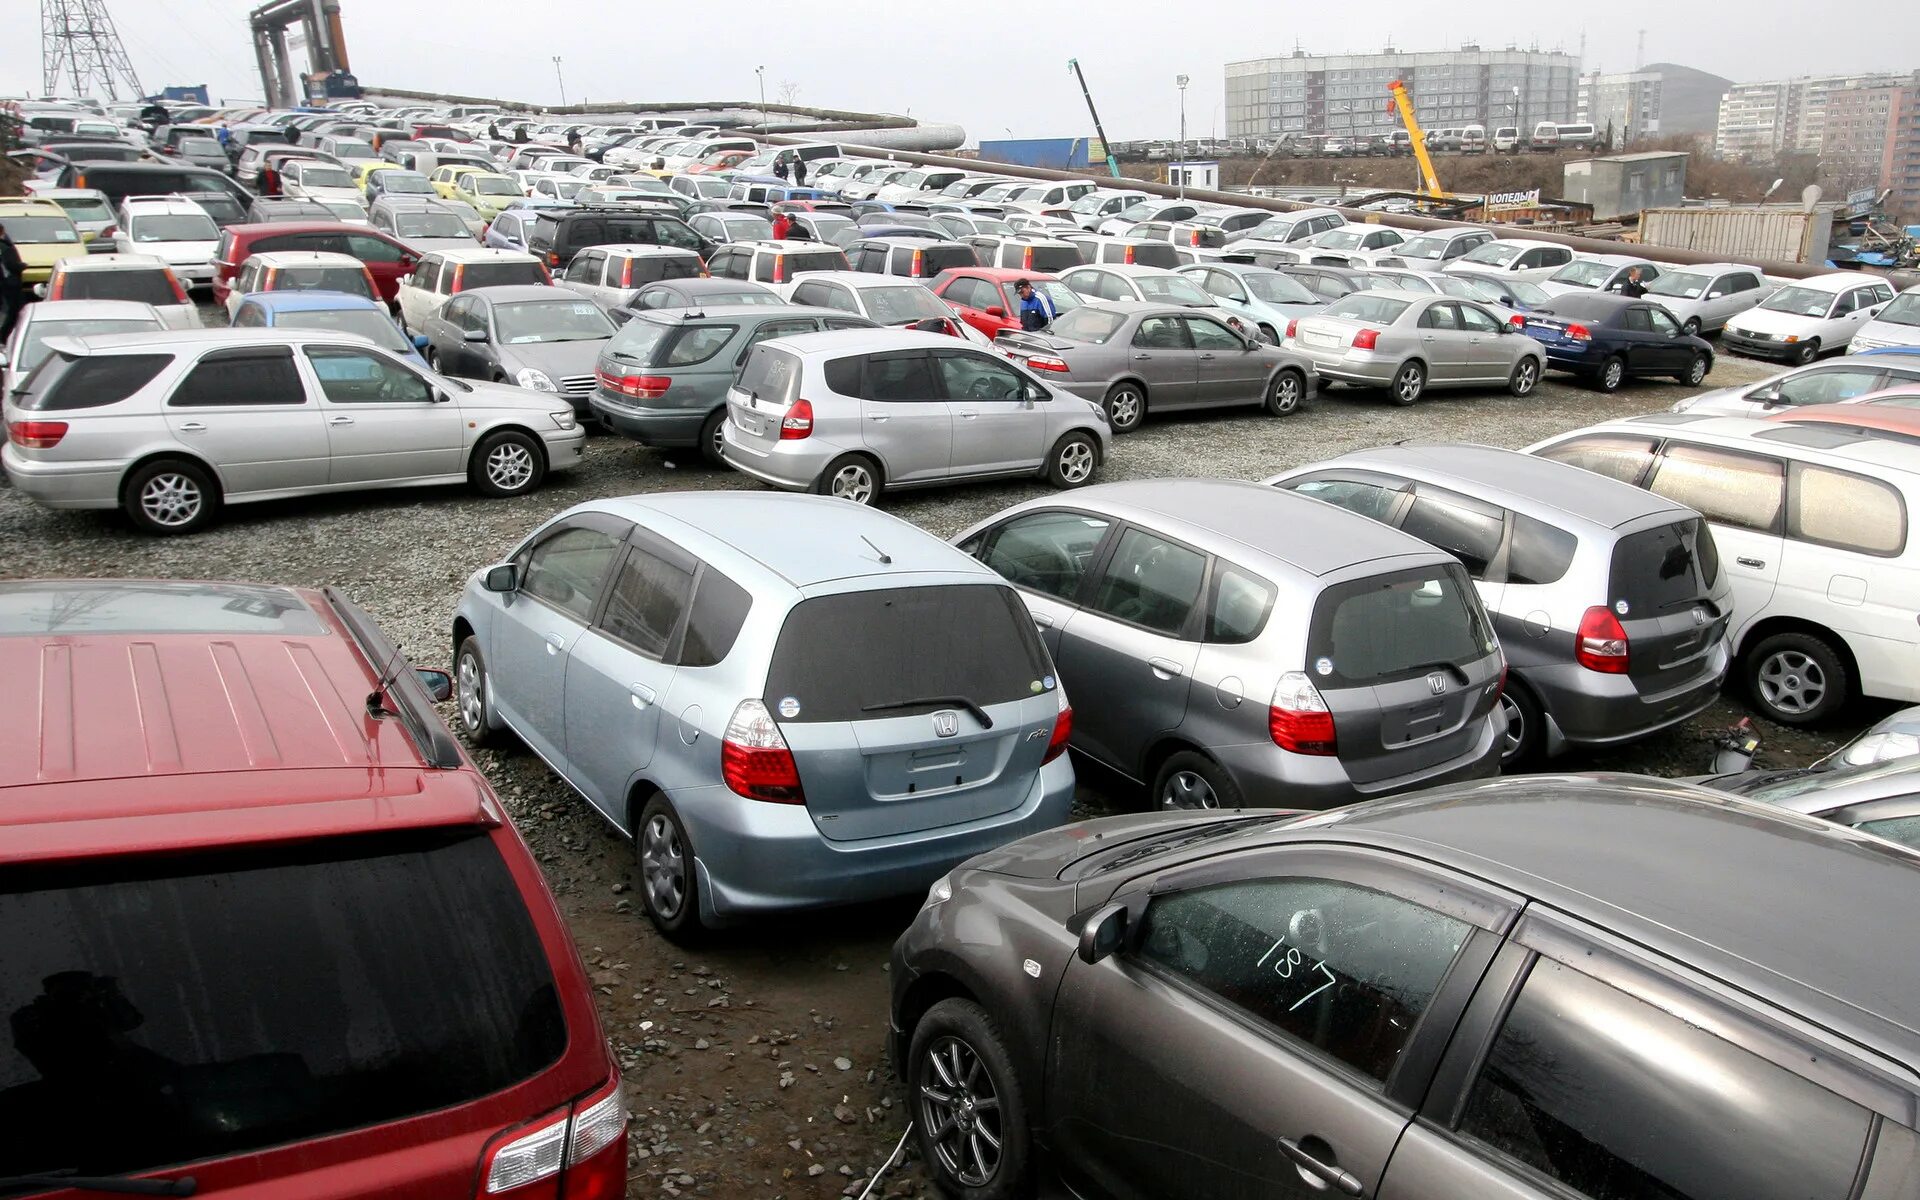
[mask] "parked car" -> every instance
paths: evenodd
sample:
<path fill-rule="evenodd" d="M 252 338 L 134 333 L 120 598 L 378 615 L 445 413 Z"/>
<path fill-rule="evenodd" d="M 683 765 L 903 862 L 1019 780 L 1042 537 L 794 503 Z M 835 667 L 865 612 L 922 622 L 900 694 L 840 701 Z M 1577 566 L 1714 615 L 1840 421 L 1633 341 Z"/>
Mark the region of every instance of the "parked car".
<path fill-rule="evenodd" d="M 433 252 L 421 257 L 411 274 L 401 278 L 395 299 L 404 330 L 421 330 L 428 319 L 438 313 L 450 297 L 471 289 L 499 286 L 543 286 L 551 283 L 551 278 L 542 262 L 530 254 L 487 248 Z"/>
<path fill-rule="evenodd" d="M 1573 252 L 1565 246 L 1531 239 L 1515 238 L 1485 242 L 1448 263 L 1442 269 L 1451 272 L 1488 274 L 1540 284 L 1573 259 Z"/>
<path fill-rule="evenodd" d="M 531 852 L 432 707 L 452 690 L 446 671 L 416 672 L 368 615 L 340 593 L 232 583 L 31 580 L 0 583 L 0 659 L 72 666 L 10 692 L 5 727 L 0 779 L 9 807 L 0 863 L 0 1004 L 14 1017 L 0 1098 L 16 1134 L 0 1150 L 5 1177 L 76 1175 L 73 1193 L 57 1180 L 14 1187 L 82 1195 L 103 1187 L 176 1195 L 244 1192 L 350 1194 L 375 1160 L 382 1188 L 414 1195 L 469 1195 L 488 1178 L 611 1195 L 625 1185 L 627 1120 L 619 1077 L 575 943 Z M 103 1141 L 62 1117 L 102 1070 L 118 1071 L 127 1131 Z M 218 986 L 181 986 L 185 963 L 193 964 Z M 43 744 L 64 756 L 59 772 L 41 769 Z M 102 792 L 114 793 L 112 821 L 96 819 Z"/>
<path fill-rule="evenodd" d="M 89 244 L 89 249 L 98 242 L 101 250 L 111 249 L 111 233 L 117 221 L 111 200 L 103 193 L 93 189 L 41 188 L 34 193 L 34 199 L 49 201 L 59 206 L 79 231 L 82 241 Z M 99 241 L 104 234 L 108 240 Z"/>
<path fill-rule="evenodd" d="M 789 490 L 810 490 L 863 504 L 876 503 L 882 492 L 993 477 L 1040 476 L 1059 489 L 1090 483 L 1108 453 L 1110 433 L 1097 406 L 1044 382 L 1004 359 L 939 334 L 892 330 L 810 334 L 764 342 L 753 348 L 729 393 L 722 454 L 727 464 L 766 483 Z"/>
<path fill-rule="evenodd" d="M 1859 328 L 1848 344 L 1848 353 L 1887 349 L 1912 349 L 1920 352 L 1920 287 L 1912 287 L 1901 292 L 1888 304 Z"/>
<path fill-rule="evenodd" d="M 650 245 L 607 245 L 589 248 L 577 254 L 564 272 L 555 278 L 556 284 L 586 297 L 610 312 L 629 303 L 637 290 L 649 283 L 671 279 L 697 279 L 706 277 L 706 264 L 697 252 L 688 250 Z"/>
<path fill-rule="evenodd" d="M 24 269 L 22 279 L 28 284 L 46 282 L 56 264 L 65 259 L 88 255 L 88 250 L 74 221 L 59 204 L 49 200 L 9 198 L 0 200 L 0 228 L 4 228 L 20 256 Z"/>
<path fill-rule="evenodd" d="M 765 212 L 723 210 L 695 213 L 687 217 L 687 224 L 694 233 L 716 245 L 733 242 L 769 241 L 773 236 L 772 224 Z"/>
<path fill-rule="evenodd" d="M 706 253 L 709 274 L 716 279 L 759 282 L 779 292 L 790 293 L 799 276 L 809 273 L 848 271 L 847 257 L 837 246 L 803 239 L 725 244 Z"/>
<path fill-rule="evenodd" d="M 1320 377 L 1360 386 L 1385 388 L 1392 403 L 1406 405 L 1416 402 L 1431 387 L 1503 386 L 1514 396 L 1525 397 L 1535 390 L 1548 360 L 1541 347 L 1476 303 L 1439 295 L 1400 291 L 1365 291 L 1335 301 L 1317 313 L 1289 321 L 1281 346 L 1305 358 Z"/>
<path fill-rule="evenodd" d="M 241 296 L 231 319 L 233 328 L 270 328 L 312 330 L 351 334 L 368 339 L 376 346 L 424 368 L 428 365 L 421 352 L 427 341 L 421 334 L 409 338 L 403 333 L 386 305 L 361 294 L 321 291 L 263 291 Z"/>
<path fill-rule="evenodd" d="M 318 291 L 359 295 L 369 300 L 377 300 L 377 292 L 370 274 L 363 264 L 347 255 L 306 251 L 279 251 L 252 255 L 246 260 L 228 293 L 226 309 L 230 321 L 245 295 L 278 291 Z"/>
<path fill-rule="evenodd" d="M 1246 328 L 1256 329 L 1266 341 L 1278 346 L 1290 321 L 1298 317 L 1323 313 L 1325 302 L 1307 290 L 1299 281 L 1278 271 L 1230 263 L 1192 265 L 1181 268 L 1181 273 L 1193 279 L 1212 297 L 1219 308 L 1241 320 Z"/>
<path fill-rule="evenodd" d="M 1617 293 L 1635 268 L 1640 271 L 1640 281 L 1650 291 L 1661 275 L 1662 268 L 1649 261 L 1628 255 L 1581 254 L 1538 284 L 1550 297 L 1588 292 Z"/>
<path fill-rule="evenodd" d="M 213 263 L 223 235 L 207 212 L 191 201 L 169 197 L 131 197 L 122 202 L 120 221 L 112 242 L 117 253 L 144 254 L 161 258 L 188 288 L 210 287 L 214 275 Z"/>
<path fill-rule="evenodd" d="M 422 256 L 410 246 L 383 231 L 337 222 L 289 222 L 264 225 L 237 224 L 222 229 L 213 265 L 212 294 L 215 302 L 224 306 L 231 283 L 243 262 L 254 253 L 287 251 L 316 251 L 349 255 L 367 266 L 382 300 L 396 302 L 402 279 L 415 269 Z"/>
<path fill-rule="evenodd" d="M 462 174 L 445 189 L 436 188 L 445 198 L 463 201 L 473 206 L 484 219 L 490 220 L 508 205 L 524 194 L 512 178 L 494 171 L 474 170 Z"/>
<path fill-rule="evenodd" d="M 1676 402 L 1671 411 L 1702 415 L 1765 417 L 1804 406 L 1837 403 L 1901 385 L 1920 383 L 1920 356 L 1850 354 L 1811 365 L 1794 368 L 1757 383 L 1703 392 Z"/>
<path fill-rule="evenodd" d="M 1296 244 L 1347 223 L 1343 215 L 1330 209 L 1309 207 L 1270 215 L 1267 220 L 1253 227 L 1232 244 L 1235 251 L 1252 255 L 1264 249 L 1298 248 Z"/>
<path fill-rule="evenodd" d="M 615 326 L 597 304 L 566 289 L 553 286 L 510 285 L 463 289 L 425 320 L 420 330 L 429 343 L 424 351 L 433 370 L 457 377 L 488 380 L 561 395 L 584 416 L 595 385 L 595 367 L 601 352 L 615 332 Z"/>
<path fill-rule="evenodd" d="M 1077 705 L 1073 749 L 1146 786 L 1154 808 L 1329 807 L 1362 797 L 1497 773 L 1500 750 L 1496 712 L 1503 662 L 1492 627 L 1464 569 L 1443 551 L 1376 522 L 1280 490 L 1236 481 L 1160 479 L 1107 485 L 1019 504 L 960 533 L 954 542 L 997 570 L 1021 591 Z"/>
<path fill-rule="evenodd" d="M 947 269 L 978 266 L 974 250 L 963 242 L 917 237 L 865 237 L 847 244 L 843 249 L 852 270 L 922 281 L 933 279 Z"/>
<path fill-rule="evenodd" d="M 47 301 L 129 301 L 143 303 L 155 308 L 167 328 L 190 329 L 201 326 L 198 307 L 193 304 L 184 285 L 164 261 L 154 256 L 111 253 L 63 259 L 56 263 L 46 287 Z"/>
<path fill-rule="evenodd" d="M 1516 126 L 1502 126 L 1495 129 L 1492 140 L 1492 148 L 1494 152 L 1504 154 L 1513 154 L 1524 148 L 1524 140 Z"/>
<path fill-rule="evenodd" d="M 1525 314 L 1523 332 L 1544 348 L 1549 367 L 1577 375 L 1603 392 L 1614 392 L 1630 377 L 1664 376 L 1674 378 L 1690 386 L 1698 386 L 1711 370 L 1714 350 L 1710 342 L 1683 332 L 1677 320 L 1662 306 L 1651 301 L 1604 294 L 1555 296 L 1546 308 Z"/>
<path fill-rule="evenodd" d="M 961 267 L 943 270 L 930 286 L 932 293 L 948 304 L 972 327 L 990 339 L 1003 330 L 1020 330 L 1019 314 L 1021 303 L 1015 285 L 1024 278 L 1051 304 L 1056 317 L 1081 306 L 1080 297 L 1053 276 L 1039 273 L 1029 274 L 1005 268 Z"/>
<path fill-rule="evenodd" d="M 1174 245 L 1166 241 L 1151 241 L 1136 237 L 1111 237 L 1094 234 L 1071 234 L 1064 237 L 1079 248 L 1084 261 L 1089 264 L 1121 264 L 1173 269 L 1181 265 L 1179 254 Z"/>
<path fill-rule="evenodd" d="M 1060 237 L 1034 233 L 1016 233 L 1012 235 L 976 235 L 961 239 L 974 248 L 981 266 L 1057 274 L 1086 261 L 1085 254 L 1076 243 Z"/>
<path fill-rule="evenodd" d="M 1138 223 L 1146 221 L 1160 221 L 1171 222 L 1191 220 L 1202 208 L 1197 202 L 1153 196 L 1140 200 L 1101 221 L 1095 231 L 1106 236 L 1124 236 L 1129 228 Z"/>
<path fill-rule="evenodd" d="M 333 223 L 337 220 L 333 211 L 317 201 L 305 199 L 275 196 L 256 199 L 249 206 L 245 214 L 244 224 L 261 224 L 291 222 L 318 222 Z"/>
<path fill-rule="evenodd" d="M 1723 328 L 1722 345 L 1750 357 L 1782 359 L 1803 365 L 1814 361 L 1820 354 L 1844 350 L 1853 336 L 1895 299 L 1893 286 L 1880 277 L 1858 272 L 1837 272 L 1795 281 L 1778 289 L 1759 304 L 1728 320 Z"/>
<path fill-rule="evenodd" d="M 1388 226 L 1347 224 L 1327 230 L 1308 239 L 1305 244 L 1311 252 L 1307 262 L 1326 265 L 1344 265 L 1363 269 L 1372 265 L 1402 265 L 1397 248 L 1407 239 L 1397 230 Z"/>
<path fill-rule="evenodd" d="M 892 1041 L 928 1174 L 953 1195 L 1010 1195 L 1060 1179 L 1088 1198 L 1300 1193 L 1433 1200 L 1629 1195 L 1828 1196 L 1902 1186 L 1920 1137 L 1879 1108 L 1908 1106 L 1919 1017 L 1907 988 L 1910 934 L 1808 942 L 1781 929 L 1843 926 L 1920 900 L 1913 852 L 1768 806 L 1639 776 L 1492 780 L 1354 808 L 1335 819 L 1179 814 L 1109 818 L 1023 839 L 937 881 L 891 957 Z M 1782 887 L 1785 878 L 1820 878 L 1818 889 Z"/>
<path fill-rule="evenodd" d="M 1276 475 L 1266 482 L 1389 524 L 1456 556 L 1476 584 L 1510 668 L 1501 701 L 1504 732 L 1503 766 L 1515 766 L 1576 746 L 1615 745 L 1643 738 L 1685 721 L 1712 704 L 1728 671 L 1732 589 L 1708 528 L 1696 513 L 1661 497 L 1572 466 L 1510 451 L 1463 444 L 1418 444 L 1359 451 Z"/>
<path fill-rule="evenodd" d="M 1829 720 L 1853 697 L 1863 695 L 1912 703 L 1920 700 L 1920 631 L 1910 615 L 1920 608 L 1920 574 L 1905 515 L 1920 498 L 1920 448 L 1834 426 L 1812 426 L 1679 414 L 1604 422 L 1529 446 L 1528 452 L 1607 474 L 1691 507 L 1707 518 L 1733 588 L 1735 620 L 1732 636 L 1740 677 L 1758 711 L 1782 724 L 1809 725 Z"/>
<path fill-rule="evenodd" d="M 1909 708 L 1895 713 L 1840 750 L 1806 768 L 1753 769 L 1737 773 L 1696 777 L 1685 781 L 1707 788 L 1816 817 L 1920 849 L 1920 758 L 1920 738 L 1916 738 L 1916 710 Z"/>
<path fill-rule="evenodd" d="M 14 487 L 34 502 L 55 509 L 121 509 L 143 533 L 182 534 L 202 530 L 229 504 L 379 487 L 467 483 L 484 496 L 517 496 L 536 489 L 549 471 L 563 471 L 581 463 L 584 437 L 572 411 L 552 398 L 522 389 L 447 380 L 402 362 L 352 334 L 227 329 L 132 335 L 64 343 L 4 404 L 9 437 L 1 459 Z"/>
<path fill-rule="evenodd" d="M 638 312 L 698 306 L 750 305 L 778 305 L 786 303 L 784 298 L 767 287 L 739 280 L 699 277 L 655 282 L 639 287 L 624 305 L 609 310 L 609 317 L 622 324 Z"/>
<path fill-rule="evenodd" d="M 1429 270 L 1437 270 L 1479 246 L 1493 241 L 1496 235 L 1490 230 L 1478 227 L 1458 227 L 1419 231 L 1395 248 L 1394 254 L 1409 265 Z"/>
<path fill-rule="evenodd" d="M 173 196 L 183 194 L 198 204 L 223 227 L 239 221 L 255 196 L 224 173 L 182 164 L 167 163 L 84 161 L 75 160 L 64 166 L 54 180 L 54 186 L 62 188 L 91 188 L 103 193 L 117 206 L 129 197 Z"/>
<path fill-rule="evenodd" d="M 1113 216 L 1137 203 L 1152 198 L 1148 193 L 1126 190 L 1097 189 L 1072 202 L 1069 207 L 1077 224 L 1089 231 L 1096 230 L 1100 223 L 1108 217 Z"/>
<path fill-rule="evenodd" d="M 958 322 L 957 313 L 922 284 L 871 273 L 829 270 L 808 272 L 786 289 L 788 299 L 794 304 L 836 309 L 863 317 L 880 326 L 919 326 L 930 321 L 945 326 Z"/>
<path fill-rule="evenodd" d="M 6 342 L 0 348 L 0 394 L 9 393 L 49 355 L 48 339 L 106 336 L 115 334 L 158 331 L 166 328 L 160 313 L 151 306 L 134 300 L 51 300 L 23 307 Z"/>
<path fill-rule="evenodd" d="M 1682 266 L 1667 265 L 1647 286 L 1648 297 L 1656 300 L 1679 321 L 1684 332 L 1694 335 L 1721 329 L 1728 320 L 1761 302 L 1774 290 L 1774 286 L 1758 269 L 1740 264 L 1725 263 Z"/>
<path fill-rule="evenodd" d="M 1764 418 L 1769 421 L 1845 428 L 1850 433 L 1881 437 L 1911 445 L 1920 445 L 1920 389 L 1905 388 L 1861 397 L 1854 401 L 1795 408 Z"/>
<path fill-rule="evenodd" d="M 353 222 L 365 220 L 367 198 L 351 177 L 346 167 L 332 162 L 296 158 L 286 160 L 280 168 L 281 190 L 288 197 L 309 199 L 325 205 L 335 214 L 335 219 Z"/>
<path fill-rule="evenodd" d="M 1182 305 L 1188 307 L 1220 310 L 1216 299 L 1203 290 L 1196 280 L 1176 270 L 1138 265 L 1104 264 L 1073 267 L 1060 273 L 1061 282 L 1076 293 L 1086 305 L 1100 305 L 1139 302 Z"/>
<path fill-rule="evenodd" d="M 469 248 L 479 245 L 462 215 L 442 202 L 411 195 L 387 194 L 374 199 L 369 209 L 369 225 L 403 242 L 418 253 Z"/>

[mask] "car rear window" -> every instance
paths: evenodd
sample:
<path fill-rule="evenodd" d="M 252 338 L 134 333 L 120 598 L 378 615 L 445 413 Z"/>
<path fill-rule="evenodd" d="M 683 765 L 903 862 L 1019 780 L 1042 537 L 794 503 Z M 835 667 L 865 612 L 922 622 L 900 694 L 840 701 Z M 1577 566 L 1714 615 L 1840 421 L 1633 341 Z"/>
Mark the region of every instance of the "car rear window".
<path fill-rule="evenodd" d="M 1179 257 L 1171 243 L 1151 242 L 1142 242 L 1133 245 L 1131 261 L 1135 264 L 1167 269 L 1173 269 L 1180 265 Z"/>
<path fill-rule="evenodd" d="M 117 355 L 75 355 L 55 352 L 36 368 L 13 398 L 20 409 L 32 411 L 60 411 L 102 407 L 123 401 L 148 384 L 173 358 L 167 354 Z"/>
<path fill-rule="evenodd" d="M 1053 675 L 1029 614 L 1011 587 L 984 583 L 853 592 L 805 599 L 788 614 L 773 655 L 765 688 L 765 703 L 785 721 L 805 723 L 874 720 L 955 707 L 959 698 L 983 707 L 1025 699 L 1054 687 Z M 893 707 L 910 699 L 926 703 Z M 867 711 L 870 706 L 886 706 L 885 712 Z"/>
<path fill-rule="evenodd" d="M 789 251 L 784 252 L 786 277 L 790 279 L 802 272 L 847 270 L 848 266 L 845 254 L 837 250 L 823 251 Z"/>
<path fill-rule="evenodd" d="M 758 399 L 792 403 L 798 395 L 802 364 L 798 356 L 778 348 L 762 345 L 755 347 L 733 386 Z M 844 394 L 858 395 L 858 388 Z"/>
<path fill-rule="evenodd" d="M 29 581 L 0 585 L 0 636 L 95 633 L 264 633 L 286 636 L 314 637 L 327 632 L 319 617 L 297 594 L 286 589 L 239 584 L 116 580 L 102 583 Z"/>
<path fill-rule="evenodd" d="M 978 260 L 972 248 L 962 242 L 953 244 L 929 246 L 922 249 L 923 273 L 931 277 L 947 269 L 977 266 Z"/>
<path fill-rule="evenodd" d="M 1494 652 L 1496 644 L 1469 578 L 1458 564 L 1437 564 L 1330 586 L 1317 599 L 1309 635 L 1307 659 L 1317 680 L 1340 685 L 1365 685 L 1419 675 L 1439 667 L 1464 665 Z"/>
<path fill-rule="evenodd" d="M 460 265 L 459 274 L 462 290 L 471 290 L 483 287 L 517 285 L 544 285 L 550 281 L 537 261 L 519 262 L 471 262 Z"/>
<path fill-rule="evenodd" d="M 1025 249 L 1026 253 L 1020 255 L 1022 269 L 1040 272 L 1054 273 L 1082 264 L 1084 260 L 1079 249 L 1070 245 L 1031 246 Z"/>
<path fill-rule="evenodd" d="M 1055 337 L 1094 344 L 1106 344 L 1126 323 L 1126 314 L 1099 307 L 1085 306 L 1061 315 L 1053 324 L 1048 332 Z"/>
<path fill-rule="evenodd" d="M 703 265 L 697 256 L 676 256 L 652 256 L 628 260 L 624 282 L 629 287 L 668 279 L 701 277 Z"/>
<path fill-rule="evenodd" d="M 485 833 L 461 830 L 361 836 L 197 854 L 9 869 L 0 883 L 0 1008 L 11 1015 L 12 1038 L 0 1040 L 0 1109 L 10 1133 L 0 1144 L 0 1175 L 69 1169 L 85 1176 L 133 1172 L 318 1138 L 463 1104 L 520 1082 L 558 1060 L 568 1039 L 558 994 L 540 939 L 506 863 Z M 73 1116 L 96 1102 L 104 1086 L 113 1093 L 117 1127 L 111 1137 Z"/>
<path fill-rule="evenodd" d="M 1654 528 L 1627 534 L 1616 541 L 1611 562 L 1609 601 L 1615 606 L 1626 605 L 1625 613 L 1637 616 L 1653 616 L 1693 604 L 1709 595 L 1719 579 L 1718 552 L 1710 529 L 1698 518 L 1689 518 Z"/>
<path fill-rule="evenodd" d="M 60 298 L 66 300 L 113 300 L 134 301 L 160 306 L 175 306 L 183 303 L 162 268 L 146 269 L 91 270 L 63 272 Z"/>

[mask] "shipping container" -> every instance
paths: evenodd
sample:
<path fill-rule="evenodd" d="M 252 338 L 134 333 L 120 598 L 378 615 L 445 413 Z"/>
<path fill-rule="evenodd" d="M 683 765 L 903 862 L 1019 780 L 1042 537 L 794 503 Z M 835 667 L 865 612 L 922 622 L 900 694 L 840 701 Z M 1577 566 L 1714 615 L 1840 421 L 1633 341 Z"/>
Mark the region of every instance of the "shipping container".
<path fill-rule="evenodd" d="M 1720 207 L 1648 208 L 1640 214 L 1640 243 L 1696 251 L 1727 261 L 1756 260 L 1821 264 L 1827 260 L 1836 205 L 1818 204 L 1810 213 L 1798 206 L 1750 205 Z"/>
<path fill-rule="evenodd" d="M 1089 167 L 1090 139 L 1086 138 L 1053 138 L 1049 139 L 1018 139 L 984 140 L 980 143 L 980 155 L 983 160 L 1040 168 L 1063 170 L 1079 170 Z"/>

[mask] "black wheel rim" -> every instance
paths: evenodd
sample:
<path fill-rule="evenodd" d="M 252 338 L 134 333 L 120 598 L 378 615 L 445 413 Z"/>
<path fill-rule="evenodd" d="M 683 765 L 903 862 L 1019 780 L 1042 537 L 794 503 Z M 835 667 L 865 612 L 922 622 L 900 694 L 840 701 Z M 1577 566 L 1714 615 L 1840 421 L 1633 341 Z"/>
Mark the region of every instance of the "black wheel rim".
<path fill-rule="evenodd" d="M 975 1049 L 957 1037 L 945 1036 L 936 1039 L 926 1048 L 918 1093 L 919 1117 L 930 1147 L 944 1172 L 964 1187 L 984 1187 L 997 1175 L 1002 1159 L 1003 1142 L 1002 1113 L 996 1083 Z"/>

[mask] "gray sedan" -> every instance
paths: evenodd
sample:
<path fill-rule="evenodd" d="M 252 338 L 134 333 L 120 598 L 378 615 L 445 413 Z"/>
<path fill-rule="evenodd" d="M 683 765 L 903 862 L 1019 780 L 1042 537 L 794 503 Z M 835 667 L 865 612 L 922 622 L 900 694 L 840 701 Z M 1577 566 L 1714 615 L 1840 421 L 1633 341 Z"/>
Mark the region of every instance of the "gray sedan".
<path fill-rule="evenodd" d="M 563 395 L 583 413 L 595 386 L 595 366 L 602 348 L 615 332 L 615 326 L 595 303 L 568 290 L 550 286 L 499 286 L 480 288 L 458 294 L 424 324 L 429 364 L 444 374 L 504 382 Z"/>
<path fill-rule="evenodd" d="M 1320 312 L 1325 302 L 1292 277 L 1271 269 L 1231 263 L 1192 264 L 1180 269 L 1180 273 L 1193 279 L 1214 298 L 1221 309 L 1256 327 L 1263 338 L 1277 345 L 1291 320 Z"/>
<path fill-rule="evenodd" d="M 1282 346 L 1304 355 L 1322 377 L 1365 386 L 1385 387 L 1395 404 L 1413 404 L 1428 387 L 1504 384 L 1514 396 L 1526 396 L 1536 388 L 1546 361 L 1538 343 L 1502 322 L 1482 305 L 1445 296 L 1404 291 L 1379 290 L 1356 293 L 1331 304 L 1322 315 L 1300 319 L 1291 325 Z"/>
<path fill-rule="evenodd" d="M 1150 406 L 1157 411 L 1259 404 L 1276 417 L 1292 414 L 1313 392 L 1316 374 L 1307 360 L 1296 353 L 1249 339 L 1206 312 L 1175 304 L 1116 301 L 1066 312 L 1042 333 L 1001 332 L 996 347 L 1059 387 L 1101 405 L 1115 434 L 1137 429 Z"/>

